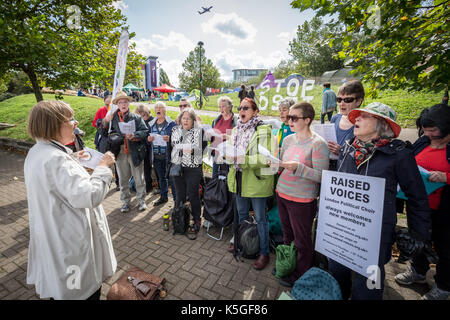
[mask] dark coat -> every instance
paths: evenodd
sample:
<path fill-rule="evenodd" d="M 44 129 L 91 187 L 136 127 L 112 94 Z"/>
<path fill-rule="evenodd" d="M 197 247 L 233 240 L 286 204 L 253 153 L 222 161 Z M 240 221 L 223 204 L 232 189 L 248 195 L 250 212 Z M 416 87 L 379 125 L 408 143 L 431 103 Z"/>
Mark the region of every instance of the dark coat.
<path fill-rule="evenodd" d="M 412 151 L 408 148 L 406 143 L 400 140 L 393 140 L 387 145 L 377 148 L 369 159 L 357 169 L 354 157 L 355 148 L 352 145 L 354 138 L 344 145 L 340 152 L 337 171 L 383 178 L 385 179 L 385 191 L 381 238 L 381 246 L 383 247 L 392 245 L 395 239 L 395 227 L 397 223 L 396 204 L 397 187 L 398 183 L 408 198 L 411 208 L 407 217 L 410 230 L 413 234 L 423 240 L 428 241 L 430 240 L 431 221 L 428 200 L 423 182 L 414 157 Z"/>

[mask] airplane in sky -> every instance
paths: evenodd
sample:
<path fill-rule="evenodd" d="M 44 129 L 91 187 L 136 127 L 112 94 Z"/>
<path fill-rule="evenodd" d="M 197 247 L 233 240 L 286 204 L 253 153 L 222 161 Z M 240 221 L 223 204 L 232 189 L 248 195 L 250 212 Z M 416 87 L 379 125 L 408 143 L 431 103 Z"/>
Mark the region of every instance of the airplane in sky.
<path fill-rule="evenodd" d="M 209 8 L 202 7 L 203 11 L 202 12 L 198 11 L 198 12 L 200 15 L 206 13 L 206 12 L 210 12 L 210 10 L 214 7 L 212 6 L 208 7 Z"/>

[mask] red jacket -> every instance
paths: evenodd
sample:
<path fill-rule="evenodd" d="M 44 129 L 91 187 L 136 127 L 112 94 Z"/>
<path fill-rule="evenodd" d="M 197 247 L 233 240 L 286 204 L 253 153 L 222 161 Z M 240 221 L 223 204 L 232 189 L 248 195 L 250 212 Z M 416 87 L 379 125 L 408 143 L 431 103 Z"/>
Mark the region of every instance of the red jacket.
<path fill-rule="evenodd" d="M 102 106 L 104 107 L 99 108 L 96 113 L 94 119 L 92 123 L 93 126 L 97 128 L 97 124 L 96 123 L 98 119 L 103 119 L 106 115 L 108 111 L 106 106 Z"/>

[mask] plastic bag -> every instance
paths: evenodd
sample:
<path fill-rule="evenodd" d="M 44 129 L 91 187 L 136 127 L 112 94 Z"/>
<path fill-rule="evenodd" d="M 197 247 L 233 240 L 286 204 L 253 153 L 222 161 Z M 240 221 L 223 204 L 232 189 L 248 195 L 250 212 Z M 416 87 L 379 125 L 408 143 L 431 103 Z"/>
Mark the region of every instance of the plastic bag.
<path fill-rule="evenodd" d="M 293 241 L 290 246 L 286 245 L 278 245 L 276 249 L 276 277 L 281 278 L 287 276 L 293 272 L 296 266 L 297 258 L 297 249 L 294 245 Z"/>

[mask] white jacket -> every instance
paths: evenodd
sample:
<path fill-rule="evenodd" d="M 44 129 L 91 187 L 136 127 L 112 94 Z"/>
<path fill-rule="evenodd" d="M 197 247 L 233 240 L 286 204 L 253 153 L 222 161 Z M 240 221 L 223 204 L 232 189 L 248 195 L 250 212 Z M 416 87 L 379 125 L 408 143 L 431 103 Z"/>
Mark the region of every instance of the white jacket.
<path fill-rule="evenodd" d="M 27 283 L 35 285 L 37 293 L 43 298 L 53 297 L 55 299 L 86 299 L 101 287 L 103 280 L 114 274 L 117 266 L 106 216 L 101 204 L 107 195 L 112 178 L 112 171 L 108 168 L 100 166 L 90 175 L 72 155 L 72 151 L 55 142 L 59 147 L 47 141 L 38 141 L 29 151 L 24 164 L 24 172 L 28 201 L 30 236 L 28 258 Z"/>

